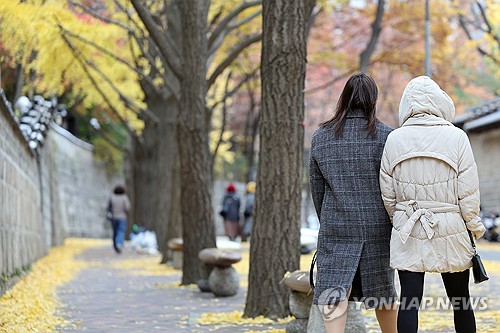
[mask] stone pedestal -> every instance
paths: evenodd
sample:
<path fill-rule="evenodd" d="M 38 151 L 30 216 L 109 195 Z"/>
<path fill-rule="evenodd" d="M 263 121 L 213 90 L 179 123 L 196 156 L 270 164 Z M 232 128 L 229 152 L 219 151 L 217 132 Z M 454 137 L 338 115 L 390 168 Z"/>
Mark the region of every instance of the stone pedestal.
<path fill-rule="evenodd" d="M 236 270 L 232 267 L 214 267 L 209 277 L 208 282 L 209 287 L 214 294 L 214 295 L 222 297 L 233 296 L 238 292 L 239 286 L 239 276 Z"/>
<path fill-rule="evenodd" d="M 200 291 L 205 292 L 211 292 L 211 290 L 208 283 L 208 279 L 201 279 L 197 281 L 197 286 L 199 287 Z"/>
<path fill-rule="evenodd" d="M 289 301 L 290 311 L 293 316 L 298 319 L 306 319 L 308 318 L 313 299 L 313 295 L 311 292 L 309 295 L 304 293 L 292 290 L 289 297 Z"/>
<path fill-rule="evenodd" d="M 172 264 L 175 269 L 182 269 L 183 265 L 183 251 L 181 250 L 172 250 Z"/>
<path fill-rule="evenodd" d="M 173 238 L 168 241 L 167 245 L 170 250 L 172 253 L 172 264 L 175 269 L 182 269 L 183 265 L 183 240 L 180 238 Z"/>

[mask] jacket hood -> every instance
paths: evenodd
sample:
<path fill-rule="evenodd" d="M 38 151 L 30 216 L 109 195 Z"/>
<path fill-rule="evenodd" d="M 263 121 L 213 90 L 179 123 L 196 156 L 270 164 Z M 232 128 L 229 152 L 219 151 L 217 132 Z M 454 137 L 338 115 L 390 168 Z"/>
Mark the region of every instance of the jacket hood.
<path fill-rule="evenodd" d="M 401 125 L 410 118 L 417 115 L 426 114 L 436 116 L 450 122 L 453 121 L 455 114 L 455 108 L 452 100 L 439 86 L 435 81 L 426 76 L 420 76 L 411 80 L 406 87 L 402 96 L 399 108 L 399 121 Z"/>

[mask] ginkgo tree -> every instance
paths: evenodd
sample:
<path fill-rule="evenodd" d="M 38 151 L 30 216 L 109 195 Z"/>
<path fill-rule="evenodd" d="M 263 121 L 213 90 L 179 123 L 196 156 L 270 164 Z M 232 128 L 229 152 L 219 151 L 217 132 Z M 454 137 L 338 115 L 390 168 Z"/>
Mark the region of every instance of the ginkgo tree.
<path fill-rule="evenodd" d="M 25 75 L 35 74 L 34 85 L 39 93 L 60 94 L 69 87 L 84 96 L 85 105 L 107 111 L 127 129 L 130 137 L 128 178 L 134 200 L 135 222 L 149 226 L 158 232 L 160 245 L 164 245 L 169 233 L 166 227 L 183 220 L 185 257 L 183 283 L 193 283 L 207 272 L 198 261 L 197 254 L 202 248 L 216 246 L 210 194 L 211 182 L 210 155 L 208 136 L 213 109 L 210 105 L 222 105 L 217 101 L 209 101 L 211 95 L 216 96 L 217 82 L 245 48 L 261 40 L 259 25 L 248 24 L 258 20 L 260 1 L 203 1 L 190 4 L 180 1 L 151 1 L 146 4 L 140 1 L 109 0 L 65 1 L 29 1 L 21 2 L 8 0 L 1 3 L 0 24 L 2 28 L 1 41 L 9 51 L 12 61 L 22 65 Z"/>

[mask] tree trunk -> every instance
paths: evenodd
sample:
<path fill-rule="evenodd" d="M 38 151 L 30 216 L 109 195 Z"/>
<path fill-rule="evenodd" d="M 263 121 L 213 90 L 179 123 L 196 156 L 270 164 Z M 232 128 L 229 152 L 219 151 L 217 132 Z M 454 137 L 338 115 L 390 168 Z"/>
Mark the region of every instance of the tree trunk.
<path fill-rule="evenodd" d="M 183 64 L 183 76 L 181 80 L 181 110 L 178 131 L 182 189 L 181 194 L 181 211 L 183 223 L 183 233 L 184 247 L 182 284 L 194 283 L 199 279 L 208 277 L 208 269 L 198 258 L 198 252 L 207 247 L 215 247 L 215 232 L 211 201 L 211 185 L 210 154 L 208 142 L 209 136 L 209 123 L 205 105 L 206 85 L 207 36 L 207 17 L 210 0 L 178 0 L 182 20 Z"/>
<path fill-rule="evenodd" d="M 156 178 L 158 189 L 157 213 L 155 227 L 159 248 L 163 255 L 162 263 L 167 261 L 167 243 L 170 238 L 179 237 L 181 236 L 180 232 L 181 216 L 179 208 L 180 204 L 180 195 L 179 195 L 181 184 L 179 180 L 179 174 L 180 170 L 179 165 L 177 129 L 177 125 L 179 112 L 179 104 L 172 97 L 162 102 L 162 112 L 158 112 L 159 120 L 159 131 L 160 139 L 156 158 L 158 161 L 157 178 Z"/>
<path fill-rule="evenodd" d="M 162 262 L 166 261 L 168 239 L 181 236 L 180 231 L 181 217 L 179 208 L 180 202 L 179 192 L 180 188 L 178 158 L 177 124 L 179 111 L 179 105 L 172 96 L 166 99 L 151 92 L 144 85 L 145 101 L 149 108 L 159 119 L 158 123 L 146 122 L 143 132 L 143 142 L 136 145 L 135 150 L 136 161 L 135 165 L 134 192 L 134 222 L 156 232 L 157 239 L 159 248 L 164 255 Z"/>
<path fill-rule="evenodd" d="M 248 168 L 246 178 L 246 182 L 253 181 L 255 180 L 254 157 L 255 159 L 255 141 L 257 134 L 258 127 L 259 117 L 256 110 L 257 108 L 257 104 L 255 100 L 254 91 L 249 83 L 247 86 L 247 91 L 249 100 L 248 111 L 246 118 L 245 131 L 245 139 L 244 144 L 242 148 L 247 164 Z"/>
<path fill-rule="evenodd" d="M 137 225 L 142 226 L 149 230 L 155 230 L 156 210 L 158 199 L 158 190 L 157 181 L 159 176 L 157 172 L 158 168 L 156 148 L 158 145 L 158 128 L 152 124 L 146 121 L 142 134 L 142 142 L 136 142 L 134 149 L 135 162 L 134 175 L 134 205 L 133 209 L 134 213 L 134 221 Z"/>
<path fill-rule="evenodd" d="M 139 144 L 136 139 L 129 136 L 127 139 L 127 144 L 126 148 L 124 152 L 124 163 L 123 168 L 126 188 L 131 204 L 130 210 L 128 214 L 128 218 L 126 231 L 126 235 L 130 234 L 132 225 L 136 223 L 135 220 L 135 205 L 136 201 L 135 197 L 136 189 L 136 184 L 135 177 L 136 179 L 137 162 L 135 159 L 135 150 L 137 145 Z"/>
<path fill-rule="evenodd" d="M 299 269 L 300 248 L 300 214 L 302 181 L 304 128 L 302 124 L 304 113 L 304 82 L 306 66 L 306 32 L 310 1 L 263 0 L 263 41 L 261 61 L 262 87 L 262 105 L 260 123 L 260 150 L 254 223 L 251 242 L 249 283 L 244 316 L 253 317 L 260 315 L 268 317 L 284 317 L 289 315 L 288 298 L 288 289 L 279 283 L 286 272 Z"/>
<path fill-rule="evenodd" d="M 165 263 L 172 258 L 170 258 L 167 244 L 169 239 L 175 238 L 182 237 L 182 226 L 181 203 L 181 183 L 179 175 L 180 175 L 180 161 L 177 154 L 175 161 L 174 171 L 173 172 L 171 196 L 170 217 L 167 227 L 163 243 L 160 248 L 162 255 L 162 263 Z"/>
<path fill-rule="evenodd" d="M 360 72 L 367 72 L 369 65 L 370 59 L 374 51 L 380 35 L 382 28 L 382 21 L 384 13 L 385 5 L 385 0 L 378 0 L 376 15 L 374 20 L 372 24 L 372 33 L 370 39 L 365 48 L 360 55 Z"/>
<path fill-rule="evenodd" d="M 179 104 L 170 94 L 167 99 L 150 94 L 146 100 L 148 107 L 158 118 L 158 122 L 151 130 L 151 134 L 155 136 L 151 141 L 156 143 L 151 147 L 152 171 L 152 177 L 151 190 L 148 197 L 152 206 L 152 212 L 147 212 L 152 220 L 148 222 L 150 229 L 155 231 L 159 249 L 163 252 L 167 244 L 167 232 L 169 225 L 173 224 L 180 223 L 180 216 L 171 213 L 178 211 L 174 207 L 180 203 L 173 200 L 179 188 L 174 188 L 174 180 L 178 175 L 175 168 L 178 157 L 177 124 L 177 118 L 179 114 Z"/>

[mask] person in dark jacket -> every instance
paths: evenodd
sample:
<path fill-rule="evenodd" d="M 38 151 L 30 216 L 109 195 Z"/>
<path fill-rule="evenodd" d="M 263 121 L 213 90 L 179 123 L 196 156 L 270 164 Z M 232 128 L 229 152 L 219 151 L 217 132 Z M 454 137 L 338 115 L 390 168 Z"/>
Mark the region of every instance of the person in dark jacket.
<path fill-rule="evenodd" d="M 391 223 L 383 203 L 379 185 L 379 172 L 382 154 L 387 137 L 392 129 L 376 119 L 377 86 L 372 78 L 364 74 L 355 74 L 349 78 L 342 92 L 333 118 L 321 124 L 314 134 L 312 140 L 310 162 L 310 182 L 313 201 L 320 223 L 317 248 L 317 272 L 313 303 L 319 305 L 323 312 L 326 332 L 345 332 L 347 299 L 362 300 L 367 308 L 375 308 L 377 317 L 383 333 L 396 333 L 397 309 L 396 304 L 397 296 L 394 284 L 394 272 L 389 266 L 390 252 Z"/>
<path fill-rule="evenodd" d="M 226 193 L 223 199 L 222 205 L 222 209 L 220 214 L 224 219 L 224 227 L 226 236 L 228 236 L 230 240 L 235 241 L 239 233 L 240 209 L 240 199 L 236 193 L 236 189 L 234 184 L 230 183 L 226 189 Z"/>
<path fill-rule="evenodd" d="M 114 248 L 117 253 L 121 253 L 124 245 L 126 228 L 127 222 L 127 214 L 130 209 L 130 202 L 125 190 L 124 186 L 116 186 L 109 200 L 108 205 L 108 213 L 112 223 L 113 231 L 113 244 Z"/>

